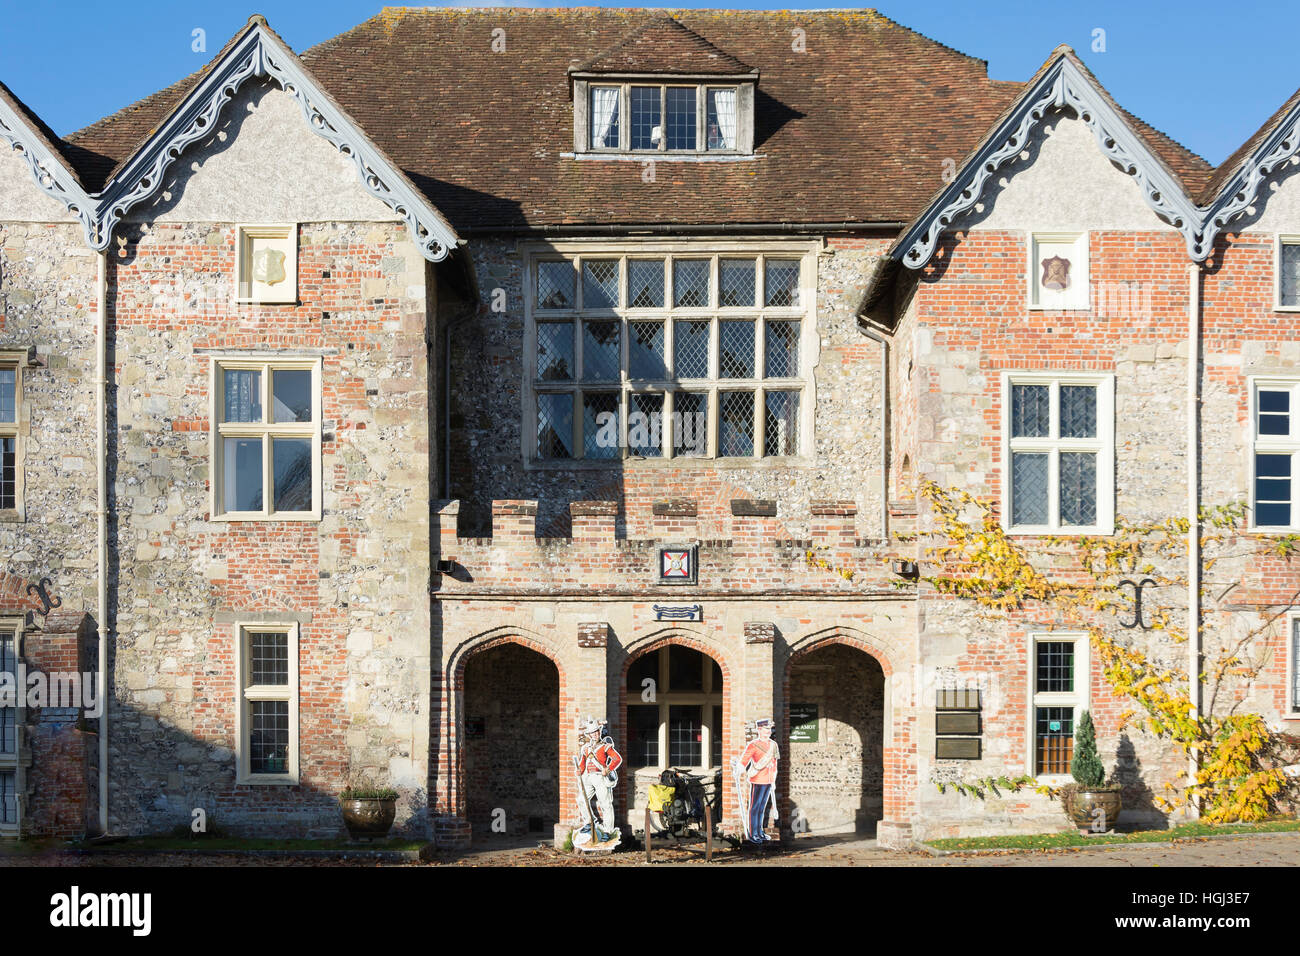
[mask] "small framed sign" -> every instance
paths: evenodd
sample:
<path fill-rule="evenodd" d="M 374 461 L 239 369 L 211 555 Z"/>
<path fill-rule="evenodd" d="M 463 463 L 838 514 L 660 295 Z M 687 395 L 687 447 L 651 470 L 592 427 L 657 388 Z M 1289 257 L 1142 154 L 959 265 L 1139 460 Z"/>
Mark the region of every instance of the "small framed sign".
<path fill-rule="evenodd" d="M 937 737 L 936 742 L 936 748 L 935 755 L 936 759 L 956 759 L 977 760 L 981 758 L 981 737 Z"/>
<path fill-rule="evenodd" d="M 814 743 L 819 742 L 819 719 L 818 705 L 814 703 L 791 703 L 790 708 L 790 743 Z"/>
<path fill-rule="evenodd" d="M 936 717 L 936 735 L 950 735 L 981 734 L 981 714 L 977 711 L 955 711 L 953 712 L 937 712 Z"/>
<path fill-rule="evenodd" d="M 658 572 L 657 583 L 661 585 L 696 585 L 698 580 L 698 546 L 694 544 L 687 545 L 664 545 L 658 549 Z"/>

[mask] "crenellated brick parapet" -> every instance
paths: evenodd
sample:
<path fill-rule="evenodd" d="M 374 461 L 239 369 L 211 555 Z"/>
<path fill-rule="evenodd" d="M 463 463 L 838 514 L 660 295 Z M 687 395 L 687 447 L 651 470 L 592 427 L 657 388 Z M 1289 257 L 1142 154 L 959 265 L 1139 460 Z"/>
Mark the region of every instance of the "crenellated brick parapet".
<path fill-rule="evenodd" d="M 773 500 L 732 499 L 728 538 L 703 538 L 696 523 L 699 507 L 695 500 L 678 498 L 650 502 L 648 524 L 624 513 L 620 502 L 604 500 L 570 502 L 571 537 L 537 537 L 535 500 L 497 500 L 492 503 L 493 536 L 485 539 L 458 536 L 459 501 L 436 502 L 433 512 L 442 571 L 434 588 L 443 594 L 639 594 L 674 602 L 708 594 L 838 594 L 862 597 L 909 597 L 912 589 L 891 569 L 892 558 L 909 558 L 883 539 L 856 536 L 857 507 L 850 501 L 818 501 L 811 504 L 810 538 L 791 539 Z M 694 548 L 698 582 L 692 585 L 662 583 L 659 579 L 659 548 L 672 545 Z M 653 537 L 630 539 L 621 535 L 623 526 L 650 527 Z"/>

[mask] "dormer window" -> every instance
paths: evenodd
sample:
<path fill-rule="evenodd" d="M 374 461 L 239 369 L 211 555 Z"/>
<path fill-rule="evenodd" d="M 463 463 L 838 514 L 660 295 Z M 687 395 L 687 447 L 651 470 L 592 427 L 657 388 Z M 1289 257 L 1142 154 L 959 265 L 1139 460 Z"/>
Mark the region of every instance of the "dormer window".
<path fill-rule="evenodd" d="M 749 152 L 751 147 L 741 148 L 743 124 L 746 143 L 752 143 L 752 92 L 742 98 L 740 87 L 708 84 L 651 84 L 630 82 L 617 85 L 593 82 L 588 85 L 586 123 L 579 117 L 578 126 L 587 126 L 586 149 L 592 152 L 655 153 L 730 153 Z M 741 123 L 742 101 L 745 105 L 745 123 Z"/>
<path fill-rule="evenodd" d="M 623 40 L 590 60 L 570 68 L 574 106 L 574 150 L 576 155 L 621 154 L 632 158 L 653 154 L 707 157 L 711 154 L 750 155 L 753 150 L 754 104 L 759 72 L 718 48 L 671 17 L 661 17 L 645 25 Z"/>

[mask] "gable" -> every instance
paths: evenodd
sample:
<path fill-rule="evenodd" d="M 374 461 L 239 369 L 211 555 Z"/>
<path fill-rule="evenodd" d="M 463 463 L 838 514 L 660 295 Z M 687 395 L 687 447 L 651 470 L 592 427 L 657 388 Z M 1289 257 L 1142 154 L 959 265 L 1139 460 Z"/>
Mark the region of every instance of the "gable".
<path fill-rule="evenodd" d="M 1101 151 L 1088 125 L 1071 113 L 1056 113 L 1036 129 L 1027 147 L 1028 155 L 995 177 L 972 212 L 960 222 L 959 229 L 1017 230 L 1087 230 L 1130 231 L 1173 230 L 1172 226 L 1156 215 L 1144 202 L 1136 179 L 1120 170 Z"/>
<path fill-rule="evenodd" d="M 401 217 L 360 185 L 354 163 L 309 128 L 295 99 L 272 82 L 248 82 L 224 109 L 217 127 L 208 140 L 189 147 L 168 170 L 160 193 L 132 209 L 127 218 L 133 221 L 180 222 L 254 222 L 395 221 Z"/>
<path fill-rule="evenodd" d="M 1249 204 L 1242 207 L 1240 211 L 1227 225 L 1228 231 L 1237 232 L 1248 231 L 1300 235 L 1300 162 L 1294 159 L 1281 164 L 1261 180 Z"/>
<path fill-rule="evenodd" d="M 70 212 L 65 204 L 44 192 L 37 186 L 28 163 L 16 152 L 0 141 L 0 221 L 55 222 L 76 221 L 76 217 Z"/>

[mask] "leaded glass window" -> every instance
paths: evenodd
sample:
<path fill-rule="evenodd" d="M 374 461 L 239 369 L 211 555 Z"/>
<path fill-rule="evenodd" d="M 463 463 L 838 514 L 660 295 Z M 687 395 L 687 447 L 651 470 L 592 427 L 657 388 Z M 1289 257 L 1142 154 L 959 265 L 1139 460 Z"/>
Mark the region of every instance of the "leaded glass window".
<path fill-rule="evenodd" d="M 671 645 L 640 656 L 630 663 L 627 673 L 628 762 L 631 766 L 664 768 L 674 766 L 699 770 L 722 767 L 724 753 L 723 701 L 724 679 L 719 665 L 703 653 L 684 646 Z"/>
<path fill-rule="evenodd" d="M 293 625 L 239 627 L 239 665 L 242 683 L 239 722 L 241 730 L 238 755 L 240 781 L 247 783 L 293 781 L 297 779 L 297 627 Z"/>

